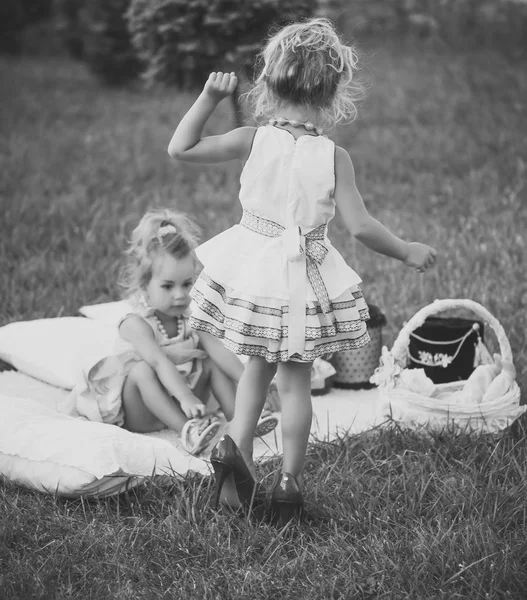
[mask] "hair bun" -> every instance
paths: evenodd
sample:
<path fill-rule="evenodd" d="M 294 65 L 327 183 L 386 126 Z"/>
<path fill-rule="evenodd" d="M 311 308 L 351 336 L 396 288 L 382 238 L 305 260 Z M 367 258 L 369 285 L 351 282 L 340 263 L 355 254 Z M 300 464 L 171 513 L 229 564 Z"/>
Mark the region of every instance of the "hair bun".
<path fill-rule="evenodd" d="M 171 223 L 166 221 L 163 221 L 157 232 L 158 237 L 162 237 L 168 234 L 175 234 L 177 233 L 177 229 L 174 224 Z"/>

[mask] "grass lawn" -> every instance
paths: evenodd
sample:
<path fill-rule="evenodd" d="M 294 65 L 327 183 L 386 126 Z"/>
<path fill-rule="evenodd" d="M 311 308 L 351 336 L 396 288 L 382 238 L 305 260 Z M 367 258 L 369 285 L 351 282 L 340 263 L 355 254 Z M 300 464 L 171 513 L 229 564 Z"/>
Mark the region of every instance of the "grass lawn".
<path fill-rule="evenodd" d="M 181 481 L 156 480 L 120 498 L 95 502 L 67 501 L 0 483 L 0 599 L 59 598 L 339 599 L 350 598 L 524 598 L 527 585 L 526 509 L 527 447 L 521 426 L 496 437 L 469 437 L 449 432 L 429 440 L 393 429 L 310 446 L 306 477 L 309 518 L 298 530 L 280 532 L 268 525 L 214 512 L 210 506 L 211 482 L 198 476 Z M 527 389 L 527 279 L 525 275 L 527 215 L 527 72 L 524 64 L 515 64 L 490 52 L 461 53 L 398 42 L 371 44 L 365 61 L 373 84 L 356 122 L 337 131 L 336 140 L 351 152 L 360 189 L 371 212 L 401 237 L 429 242 L 439 250 L 438 267 L 422 276 L 351 241 L 336 219 L 331 228 L 335 244 L 363 278 L 366 299 L 380 306 L 387 317 L 386 342 L 390 347 L 403 322 L 435 298 L 471 298 L 481 303 L 499 319 L 508 334 L 524 396 Z M 16 320 L 75 314 L 80 305 L 118 299 L 116 279 L 125 239 L 147 207 L 170 204 L 196 217 L 206 239 L 238 221 L 241 212 L 237 200 L 239 166 L 230 164 L 206 167 L 175 164 L 165 151 L 175 125 L 193 99 L 175 90 L 103 89 L 78 64 L 62 59 L 26 59 L 0 59 L 0 78 L 3 94 L 0 110 L 1 296 L 0 325 Z M 209 132 L 224 131 L 232 120 L 226 103 L 206 126 Z M 278 464 L 267 464 L 261 470 L 266 486 Z"/>

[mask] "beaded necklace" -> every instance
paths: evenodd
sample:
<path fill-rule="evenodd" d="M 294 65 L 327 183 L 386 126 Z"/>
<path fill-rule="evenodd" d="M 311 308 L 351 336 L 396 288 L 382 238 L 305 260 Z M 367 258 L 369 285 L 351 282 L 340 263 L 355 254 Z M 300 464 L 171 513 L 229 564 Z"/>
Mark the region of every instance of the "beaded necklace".
<path fill-rule="evenodd" d="M 168 334 L 163 324 L 154 312 L 152 316 L 164 340 L 168 340 L 171 339 Z M 176 323 L 176 333 L 174 337 L 179 336 L 182 330 L 183 322 L 182 318 L 178 317 L 175 317 Z"/>
<path fill-rule="evenodd" d="M 165 341 L 171 339 L 168 335 L 166 329 L 161 321 L 155 312 L 155 309 L 152 309 L 152 317 L 161 335 Z M 176 321 L 176 335 L 173 337 L 177 337 L 181 333 L 183 324 L 182 319 L 178 317 L 175 317 Z M 141 304 L 147 309 L 151 309 L 146 299 L 142 296 L 140 299 Z"/>
<path fill-rule="evenodd" d="M 316 135 L 323 135 L 323 129 L 317 127 L 310 121 L 302 121 L 294 119 L 288 119 L 284 117 L 274 117 L 269 120 L 269 124 L 274 126 L 276 125 L 283 126 L 288 124 L 293 127 L 302 127 L 308 131 L 316 133 Z"/>

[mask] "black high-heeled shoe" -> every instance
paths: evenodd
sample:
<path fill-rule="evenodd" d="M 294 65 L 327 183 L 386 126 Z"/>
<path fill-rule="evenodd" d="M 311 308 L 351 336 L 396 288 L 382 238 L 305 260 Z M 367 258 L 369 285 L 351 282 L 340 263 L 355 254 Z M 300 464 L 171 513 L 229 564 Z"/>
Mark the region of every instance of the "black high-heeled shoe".
<path fill-rule="evenodd" d="M 211 463 L 213 467 L 215 475 L 215 486 L 214 507 L 217 508 L 219 503 L 222 489 L 224 485 L 229 477 L 233 480 L 235 491 L 241 506 L 246 507 L 250 506 L 254 496 L 256 483 L 235 443 L 230 436 L 224 435 L 214 447 L 211 453 Z"/>
<path fill-rule="evenodd" d="M 302 494 L 295 477 L 289 473 L 281 473 L 276 483 L 273 488 L 271 496 L 271 511 L 279 527 L 283 527 L 290 521 L 300 521 L 303 511 L 303 499 Z"/>

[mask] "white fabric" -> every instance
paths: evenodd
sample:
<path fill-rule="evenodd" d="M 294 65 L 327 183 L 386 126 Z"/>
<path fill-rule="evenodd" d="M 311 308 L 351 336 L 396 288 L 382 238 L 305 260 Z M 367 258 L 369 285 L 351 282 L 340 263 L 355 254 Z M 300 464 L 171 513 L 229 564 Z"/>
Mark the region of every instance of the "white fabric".
<path fill-rule="evenodd" d="M 166 472 L 183 475 L 191 471 L 207 475 L 211 472 L 205 456 L 197 457 L 190 456 L 182 450 L 180 437 L 171 429 L 148 434 L 134 434 L 115 426 L 91 422 L 71 417 L 58 412 L 68 394 L 65 390 L 38 381 L 22 373 L 7 371 L 0 374 L 0 474 L 23 486 L 64 496 L 105 495 L 122 491 L 126 485 L 135 484 L 141 479 L 132 476 Z M 379 425 L 385 421 L 385 407 L 377 390 L 332 390 L 327 395 L 313 397 L 313 421 L 311 433 L 318 440 L 331 440 L 346 433 L 358 433 Z M 280 425 L 263 439 L 255 439 L 254 455 L 257 460 L 267 460 L 278 456 L 283 452 Z M 226 425 L 224 421 L 216 437 L 224 433 Z"/>
<path fill-rule="evenodd" d="M 122 392 L 125 381 L 133 367 L 142 360 L 133 344 L 121 337 L 118 325 L 107 325 L 115 329 L 115 343 L 111 351 L 79 374 L 75 385 L 68 400 L 71 406 L 70 414 L 84 416 L 90 420 L 124 426 L 124 414 L 122 404 Z M 203 361 L 207 354 L 199 347 L 199 336 L 188 326 L 188 315 L 186 311 L 183 313 L 178 334 L 168 340 L 157 324 L 153 308 L 143 305 L 139 300 L 134 304 L 130 301 L 133 310 L 125 315 L 124 319 L 136 314 L 149 325 L 158 344 L 183 377 L 190 389 L 194 388 L 203 373 Z"/>
<path fill-rule="evenodd" d="M 127 314 L 134 312 L 135 308 L 131 302 L 127 300 L 120 300 L 120 301 L 100 303 L 100 304 L 82 306 L 78 311 L 84 316 L 102 323 L 113 325 L 117 325 Z"/>
<path fill-rule="evenodd" d="M 208 474 L 208 465 L 202 460 L 182 452 L 168 441 L 149 436 L 134 434 L 115 426 L 86 421 L 62 414 L 45 405 L 44 400 L 57 407 L 60 401 L 55 395 L 58 389 L 43 383 L 39 395 L 39 401 L 25 397 L 33 394 L 35 386 L 25 375 L 17 373 L 0 373 L 0 384 L 2 391 L 0 395 L 0 474 L 22 485 L 39 490 L 66 496 L 88 495 L 87 485 L 91 495 L 101 493 L 101 486 L 118 483 L 121 490 L 128 484 L 137 482 L 137 478 L 157 474 L 173 474 L 183 476 L 190 470 Z"/>
<path fill-rule="evenodd" d="M 134 434 L 114 426 L 73 418 L 60 412 L 68 409 L 66 383 L 74 379 L 75 372 L 87 359 L 82 350 L 89 347 L 90 360 L 102 351 L 107 341 L 108 324 L 115 323 L 129 310 L 121 301 L 85 308 L 85 314 L 90 314 L 97 320 L 69 317 L 14 323 L 0 329 L 0 356 L 25 372 L 0 372 L 0 474 L 25 487 L 71 497 L 113 494 L 139 482 L 142 476 L 167 472 L 183 476 L 190 471 L 209 474 L 210 468 L 203 458 L 193 457 L 182 451 L 179 437 L 174 430 L 166 430 L 149 434 Z M 381 425 L 390 413 L 406 426 L 417 427 L 429 425 L 433 409 L 437 409 L 438 398 L 430 399 L 431 406 L 424 407 L 420 396 L 407 391 L 401 396 L 397 389 L 367 390 L 332 390 L 329 394 L 313 397 L 314 412 L 311 433 L 316 439 L 330 440 L 344 433 L 358 433 Z M 449 413 L 449 418 L 486 430 L 497 431 L 508 425 L 527 408 L 518 406 L 517 384 L 513 383 L 513 392 L 506 407 L 501 405 L 483 415 L 466 414 L 461 406 L 456 414 Z M 255 459 L 264 460 L 275 457 L 282 452 L 280 424 L 276 430 L 255 443 Z M 486 392 L 495 395 L 492 387 L 509 386 L 514 377 L 508 363 L 504 362 L 499 375 L 494 378 Z M 53 386 L 28 375 L 38 373 L 41 380 L 50 379 Z"/>
<path fill-rule="evenodd" d="M 76 382 L 79 374 L 98 360 L 109 353 L 115 341 L 115 328 L 101 321 L 96 321 L 82 317 L 62 317 L 16 322 L 0 327 L 0 358 L 12 365 L 20 371 L 52 385 L 71 390 Z"/>
<path fill-rule="evenodd" d="M 257 128 L 251 152 L 240 177 L 240 201 L 244 210 L 287 228 L 296 225 L 305 233 L 331 220 L 335 214 L 334 187 L 334 143 L 325 137 L 301 136 L 296 141 L 290 132 L 271 126 Z M 282 236 L 268 237 L 240 225 L 236 225 L 199 246 L 196 251 L 198 258 L 206 267 L 207 275 L 216 282 L 249 296 L 263 298 L 289 299 L 289 263 Z M 344 292 L 361 283 L 361 278 L 348 265 L 326 236 L 323 243 L 329 251 L 319 269 L 331 299 L 341 296 Z M 307 286 L 305 301 L 316 302 L 317 298 L 311 286 Z"/>
<path fill-rule="evenodd" d="M 370 380 L 380 386 L 380 393 L 389 405 L 392 418 L 403 426 L 415 429 L 441 429 L 450 426 L 486 433 L 494 433 L 502 430 L 527 411 L 527 405 L 520 405 L 520 389 L 515 380 L 516 375 L 511 347 L 504 328 L 494 316 L 482 305 L 470 299 L 448 299 L 438 299 L 422 308 L 402 327 L 390 351 L 383 347 L 379 366 Z M 485 321 L 493 330 L 500 347 L 500 354 L 494 354 L 494 360 L 479 342 L 479 359 L 486 359 L 486 364 L 479 365 L 467 380 L 433 385 L 416 385 L 415 377 L 409 375 L 406 367 L 411 335 L 429 316 L 454 309 L 470 310 Z M 412 386 L 406 385 L 409 379 Z"/>
<path fill-rule="evenodd" d="M 30 460 L 47 461 L 82 470 L 98 478 L 115 472 L 121 469 L 127 473 L 144 476 L 173 469 L 177 473 L 186 473 L 194 457 L 182 455 L 176 448 L 164 441 L 132 433 L 119 427 L 77 419 L 54 411 L 33 400 L 13 397 L 0 394 L 0 411 L 4 418 L 0 423 L 0 451 L 6 454 L 13 454 Z"/>
<path fill-rule="evenodd" d="M 125 302 L 111 303 L 94 313 L 103 318 L 96 320 L 79 317 L 68 317 L 16 322 L 0 328 L 0 358 L 16 367 L 19 372 L 8 371 L 0 373 L 0 474 L 24 486 L 68 496 L 112 494 L 138 482 L 137 477 L 165 472 L 172 469 L 174 473 L 184 475 L 190 470 L 208 474 L 210 469 L 203 460 L 189 455 L 179 447 L 179 437 L 173 432 L 145 435 L 134 434 L 114 426 L 94 423 L 68 416 L 69 411 L 76 416 L 75 408 L 68 403 L 69 392 L 81 373 L 111 351 L 115 342 L 115 324 L 127 307 Z"/>
<path fill-rule="evenodd" d="M 330 220 L 334 215 L 335 209 L 332 197 L 335 185 L 334 163 L 335 145 L 330 139 L 324 136 L 301 135 L 297 140 L 289 131 L 268 125 L 257 129 L 249 156 L 240 177 L 240 201 L 245 210 L 278 223 L 287 228 L 294 225 L 306 229 L 311 229 Z"/>

